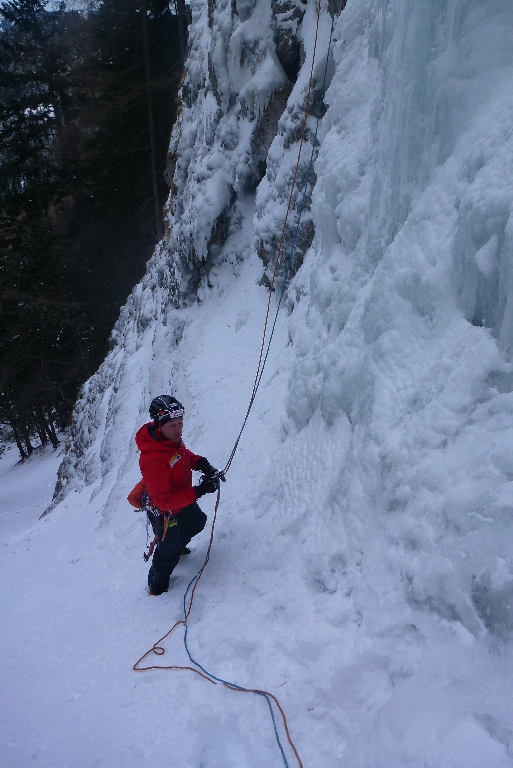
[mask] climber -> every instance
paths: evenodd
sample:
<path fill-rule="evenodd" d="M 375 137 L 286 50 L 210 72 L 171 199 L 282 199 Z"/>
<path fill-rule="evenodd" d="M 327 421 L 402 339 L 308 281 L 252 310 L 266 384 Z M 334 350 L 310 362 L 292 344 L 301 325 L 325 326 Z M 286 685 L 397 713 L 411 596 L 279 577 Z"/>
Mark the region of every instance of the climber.
<path fill-rule="evenodd" d="M 189 552 L 187 546 L 192 538 L 204 529 L 207 518 L 196 502 L 203 495 L 215 492 L 219 486 L 219 473 L 206 459 L 189 451 L 182 442 L 184 407 L 171 395 L 160 395 L 151 402 L 149 413 L 153 421 L 144 425 L 138 430 L 135 439 L 140 452 L 140 467 L 143 478 L 129 496 L 129 501 L 135 506 L 140 506 L 146 512 L 155 534 L 153 559 L 148 575 L 149 592 L 153 595 L 159 595 L 168 590 L 170 577 L 182 554 Z M 199 484 L 192 487 L 192 470 L 201 471 L 204 476 Z"/>

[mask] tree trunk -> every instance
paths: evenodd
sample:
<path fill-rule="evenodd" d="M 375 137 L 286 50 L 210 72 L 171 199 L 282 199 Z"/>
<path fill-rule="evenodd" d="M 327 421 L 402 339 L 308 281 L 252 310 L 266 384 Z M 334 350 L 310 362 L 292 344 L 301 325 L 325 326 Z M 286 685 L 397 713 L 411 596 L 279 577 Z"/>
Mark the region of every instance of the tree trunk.
<path fill-rule="evenodd" d="M 31 444 L 29 431 L 26 425 L 23 425 L 20 429 L 25 446 L 26 450 L 28 456 L 30 456 L 34 450 Z"/>
<path fill-rule="evenodd" d="M 14 423 L 10 422 L 10 425 L 14 435 L 16 444 L 20 455 L 20 459 L 22 462 L 28 457 L 23 447 L 21 442 L 19 433 Z"/>
<path fill-rule="evenodd" d="M 185 4 L 185 0 L 176 0 L 176 4 L 178 21 L 179 37 L 180 49 L 182 65 L 185 65 L 185 63 L 187 52 L 188 28 L 188 18 Z"/>
<path fill-rule="evenodd" d="M 42 424 L 39 419 L 35 421 L 35 426 L 42 446 L 45 446 L 48 442 L 48 438 L 43 422 Z"/>
<path fill-rule="evenodd" d="M 13 432 L 15 440 L 18 450 L 20 454 L 20 460 L 23 462 L 27 458 L 27 454 L 24 449 L 21 441 L 21 437 L 18 428 L 17 428 L 12 406 L 8 399 L 6 398 L 5 402 L 7 413 L 8 413 L 7 420 Z"/>
<path fill-rule="evenodd" d="M 144 50 L 145 72 L 149 134 L 151 159 L 151 168 L 155 216 L 156 234 L 159 241 L 163 236 L 163 228 L 161 218 L 161 207 L 159 197 L 155 136 L 153 106 L 150 58 L 150 51 L 148 27 L 147 8 L 146 0 L 142 0 L 141 4 Z"/>
<path fill-rule="evenodd" d="M 46 444 L 49 438 L 55 451 L 59 444 L 52 421 L 50 416 L 46 416 L 42 408 L 38 408 L 36 412 L 40 424 L 41 424 L 44 431 L 45 442 L 41 444 Z"/>
<path fill-rule="evenodd" d="M 59 442 L 51 416 L 51 413 L 47 417 L 45 422 L 48 434 L 54 450 L 58 449 Z"/>

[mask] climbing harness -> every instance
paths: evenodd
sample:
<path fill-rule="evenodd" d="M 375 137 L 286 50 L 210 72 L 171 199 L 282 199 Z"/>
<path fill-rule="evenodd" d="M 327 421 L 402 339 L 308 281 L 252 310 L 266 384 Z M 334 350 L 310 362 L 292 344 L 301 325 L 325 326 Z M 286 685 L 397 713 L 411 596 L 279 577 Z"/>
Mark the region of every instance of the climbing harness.
<path fill-rule="evenodd" d="M 164 523 L 163 532 L 161 537 L 161 541 L 165 541 L 166 534 L 168 529 L 177 525 L 177 521 L 173 518 L 169 519 L 169 515 L 164 515 Z M 148 562 L 153 553 L 155 547 L 160 538 L 158 533 L 156 533 L 153 540 L 148 548 L 148 552 L 143 555 L 145 562 Z"/>
<path fill-rule="evenodd" d="M 193 657 L 188 646 L 188 621 L 192 608 L 196 589 L 209 560 L 214 537 L 214 532 L 220 500 L 220 480 L 224 480 L 226 474 L 231 466 L 255 399 L 267 360 L 281 304 L 287 284 L 302 216 L 306 203 L 307 187 L 313 165 L 319 125 L 326 84 L 329 57 L 332 43 L 335 19 L 337 12 L 337 0 L 334 0 L 331 16 L 331 26 L 316 124 L 309 165 L 303 186 L 303 194 L 298 213 L 298 218 L 290 251 L 285 264 L 284 278 L 269 338 L 266 345 L 266 340 L 272 295 L 296 182 L 304 139 L 312 84 L 321 8 L 321 0 L 317 0 L 317 14 L 314 47 L 299 150 L 286 212 L 278 248 L 270 287 L 259 358 L 251 396 L 241 429 L 238 435 L 226 466 L 214 476 L 218 481 L 217 496 L 209 543 L 205 559 L 201 568 L 191 580 L 183 596 L 183 618 L 177 621 L 168 632 L 157 641 L 133 666 L 133 671 L 145 671 L 153 669 L 191 671 L 213 684 L 221 683 L 227 688 L 234 691 L 256 694 L 265 698 L 269 709 L 275 736 L 285 768 L 290 767 L 281 741 L 273 708 L 273 702 L 280 712 L 287 739 L 300 768 L 304 767 L 289 732 L 286 716 L 276 696 L 265 690 L 247 688 L 221 678 L 210 672 Z M 171 665 L 165 666 L 155 665 L 141 666 L 142 662 L 152 653 L 158 656 L 164 655 L 165 649 L 162 644 L 180 624 L 184 626 L 183 642 L 189 659 L 194 666 Z"/>
<path fill-rule="evenodd" d="M 168 529 L 177 525 L 177 520 L 171 512 L 162 514 L 149 496 L 146 489 L 142 495 L 141 504 L 141 510 L 146 513 L 146 521 L 147 543 L 148 551 L 143 554 L 145 562 L 149 561 L 160 538 L 164 542 Z M 150 523 L 154 534 L 153 541 L 148 545 L 148 526 Z"/>
<path fill-rule="evenodd" d="M 143 554 L 144 559 L 147 563 L 152 556 L 159 537 L 155 534 L 153 541 L 149 544 L 148 551 Z"/>

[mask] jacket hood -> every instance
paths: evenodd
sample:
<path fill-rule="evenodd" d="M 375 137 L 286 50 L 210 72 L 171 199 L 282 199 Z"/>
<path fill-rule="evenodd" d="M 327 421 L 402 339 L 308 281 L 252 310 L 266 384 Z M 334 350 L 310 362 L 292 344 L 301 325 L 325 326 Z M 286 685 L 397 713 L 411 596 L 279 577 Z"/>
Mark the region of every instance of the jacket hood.
<path fill-rule="evenodd" d="M 154 452 L 156 451 L 169 452 L 170 449 L 182 447 L 183 442 L 177 444 L 168 439 L 158 440 L 153 437 L 151 433 L 155 434 L 155 430 L 153 422 L 149 422 L 141 427 L 137 432 L 135 437 L 135 441 L 138 448 L 142 453 L 150 451 Z"/>

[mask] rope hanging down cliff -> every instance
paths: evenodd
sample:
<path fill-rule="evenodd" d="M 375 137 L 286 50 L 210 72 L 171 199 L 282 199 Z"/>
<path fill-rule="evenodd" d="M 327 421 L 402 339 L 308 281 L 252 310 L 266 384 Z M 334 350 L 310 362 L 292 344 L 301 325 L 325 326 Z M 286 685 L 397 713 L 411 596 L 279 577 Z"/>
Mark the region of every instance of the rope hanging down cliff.
<path fill-rule="evenodd" d="M 209 543 L 203 565 L 190 582 L 183 596 L 183 618 L 177 621 L 168 632 L 155 643 L 133 666 L 134 671 L 145 671 L 153 669 L 186 670 L 194 672 L 213 684 L 221 683 L 230 690 L 255 694 L 265 698 L 269 708 L 275 735 L 285 768 L 290 768 L 281 742 L 272 703 L 276 705 L 281 715 L 286 737 L 300 768 L 304 767 L 290 735 L 286 716 L 277 698 L 270 692 L 258 689 L 249 689 L 218 677 L 206 669 L 191 655 L 187 642 L 188 626 L 187 622 L 191 612 L 196 589 L 208 562 L 213 542 L 215 526 L 220 499 L 220 487 L 217 496 Z M 270 287 L 259 358 L 250 400 L 242 425 L 227 463 L 223 470 L 218 475 L 223 478 L 231 466 L 255 399 L 263 375 L 281 304 L 287 284 L 302 216 L 306 203 L 307 188 L 312 169 L 326 84 L 328 64 L 331 49 L 337 4 L 335 0 L 331 17 L 331 26 L 314 136 L 309 164 L 303 187 L 303 194 L 291 248 L 285 264 L 284 279 L 267 345 L 266 341 L 271 302 L 287 224 L 295 188 L 306 128 L 311 92 L 320 18 L 321 2 L 317 0 L 317 10 L 314 46 L 299 149 L 286 211 L 275 261 L 273 274 Z M 166 651 L 161 644 L 170 636 L 179 625 L 184 625 L 184 645 L 188 656 L 193 666 L 171 665 L 167 666 L 153 665 L 143 667 L 139 665 L 152 653 L 160 657 Z M 189 605 L 186 601 L 190 591 Z"/>

